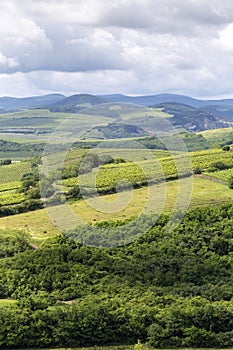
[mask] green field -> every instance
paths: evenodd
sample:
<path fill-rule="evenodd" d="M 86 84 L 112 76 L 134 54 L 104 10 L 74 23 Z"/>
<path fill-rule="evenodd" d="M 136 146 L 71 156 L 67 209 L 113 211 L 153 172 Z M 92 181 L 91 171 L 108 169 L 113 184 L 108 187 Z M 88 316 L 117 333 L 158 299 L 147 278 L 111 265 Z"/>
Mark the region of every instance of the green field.
<path fill-rule="evenodd" d="M 90 119 L 90 115 L 66 113 L 55 113 L 45 109 L 38 110 L 26 110 L 24 111 L 6 114 L 0 114 L 0 138 L 9 141 L 14 141 L 24 143 L 30 142 L 35 143 L 42 142 L 46 142 L 55 129 L 65 121 L 67 121 L 63 126 L 59 133 L 59 137 L 64 137 L 68 138 L 74 130 L 74 127 L 80 129 L 89 125 L 90 127 L 103 124 L 107 124 L 113 120 L 111 117 L 93 115 Z"/>
<path fill-rule="evenodd" d="M 221 139 L 223 142 L 224 138 L 224 137 L 231 136 L 233 135 L 233 127 L 228 127 L 230 128 L 221 128 L 209 130 L 199 132 L 198 134 L 202 134 L 206 139 L 213 140 L 217 140 Z"/>
<path fill-rule="evenodd" d="M 13 305 L 16 301 L 12 299 L 0 299 L 0 308 L 3 307 Z"/>
<path fill-rule="evenodd" d="M 7 205 L 18 204 L 24 201 L 25 199 L 25 197 L 23 193 L 15 193 L 15 191 L 14 190 L 10 190 L 8 191 L 0 192 L 0 206 Z"/>
<path fill-rule="evenodd" d="M 24 174 L 31 171 L 31 165 L 29 161 L 25 161 L 21 162 L 15 162 L 9 165 L 0 165 L 0 185 L 10 183 L 14 183 L 20 181 L 21 178 L 23 174 Z"/>
<path fill-rule="evenodd" d="M 165 194 L 163 184 L 151 186 L 151 190 L 155 195 L 155 201 L 154 205 L 147 202 L 148 192 L 148 188 L 144 187 L 134 190 L 132 198 L 129 204 L 124 209 L 124 202 L 131 195 L 127 192 L 122 192 L 123 196 L 118 199 L 118 194 L 113 194 L 100 197 L 102 200 L 109 204 L 117 200 L 119 207 L 123 207 L 119 212 L 114 213 L 114 219 L 124 220 L 138 215 L 146 208 L 147 214 L 155 212 L 160 209 L 160 205 L 164 200 L 164 196 L 166 196 L 163 212 L 168 214 L 174 207 L 177 197 L 179 181 L 169 181 L 166 185 L 166 192 Z M 56 236 L 59 232 L 49 218 L 45 209 L 0 218 L 0 227 L 10 229 L 16 228 L 25 230 L 30 233 L 34 243 L 39 244 L 48 238 Z M 233 201 L 233 190 L 222 184 L 197 177 L 194 180 L 194 184 L 190 206 L 191 208 L 199 206 L 212 205 Z M 72 210 L 85 222 L 98 222 L 112 220 L 113 214 L 99 211 L 92 208 L 98 207 L 98 198 L 94 198 L 90 200 L 91 207 L 87 202 L 83 200 L 71 203 Z M 54 214 L 61 219 L 64 227 L 69 227 L 69 218 L 63 217 L 63 206 L 54 207 Z M 179 180 L 184 184 L 186 179 Z"/>
<path fill-rule="evenodd" d="M 47 347 L 70 346 L 102 344 L 132 344 L 136 345 L 79 347 L 75 350 L 148 350 L 153 348 L 136 342 L 138 338 L 155 346 L 170 348 L 170 339 L 179 341 L 178 346 L 222 346 L 223 341 L 232 346 L 232 332 L 227 322 L 232 319 L 231 256 L 231 232 L 233 192 L 226 183 L 233 170 L 233 151 L 226 152 L 216 149 L 189 153 L 191 167 L 202 170 L 192 177 L 183 153 L 175 152 L 173 157 L 166 151 L 113 150 L 104 149 L 101 156 L 113 155 L 116 162 L 106 164 L 100 163 L 83 174 L 85 188 L 93 189 L 91 181 L 96 176 L 98 190 L 112 190 L 121 179 L 127 179 L 135 185 L 141 186 L 130 191 L 121 188 L 119 192 L 78 200 L 72 198 L 64 204 L 0 218 L 1 239 L 0 280 L 1 289 L 0 308 L 0 347 L 7 348 L 23 346 Z M 0 206 L 20 203 L 29 193 L 19 193 L 20 179 L 24 173 L 33 171 L 29 160 L 1 167 L 0 196 Z M 63 169 L 68 178 L 63 180 L 65 192 L 80 184 L 72 174 L 76 172 L 87 150 L 70 150 L 66 155 Z M 129 226 L 124 225 L 127 219 L 136 219 L 147 221 L 157 218 L 158 214 L 163 214 L 149 230 L 144 225 L 140 237 L 129 244 L 127 240 L 131 233 L 135 233 L 135 221 L 129 221 Z M 96 224 L 96 237 L 91 229 L 87 241 L 83 240 L 86 228 L 77 227 L 75 219 L 83 224 Z M 115 227 L 123 225 L 125 236 L 118 235 L 119 248 L 113 249 Z M 49 156 L 56 166 L 61 165 L 61 154 Z M 182 209 L 175 214 L 175 222 L 165 221 L 175 209 Z M 215 162 L 231 168 L 223 170 L 213 170 Z M 167 232 L 166 225 L 180 223 L 172 232 Z M 106 228 L 106 245 L 100 234 L 101 228 Z M 177 163 L 183 177 L 177 180 Z M 89 242 L 96 247 L 112 247 L 109 249 L 99 249 L 89 246 Z M 161 171 L 169 181 L 161 181 Z M 38 188 L 32 183 L 28 191 Z M 55 185 L 61 185 L 61 180 L 55 180 Z M 101 245 L 95 244 L 99 236 Z M 163 339 L 157 341 L 162 333 L 166 343 Z M 150 178 L 147 185 L 145 174 Z M 126 163 L 120 158 L 126 158 Z M 150 215 L 145 217 L 140 214 Z"/>
<path fill-rule="evenodd" d="M 18 189 L 20 186 L 20 181 L 16 181 L 12 182 L 0 183 L 0 192 L 8 191 L 9 190 Z"/>
<path fill-rule="evenodd" d="M 85 189 L 93 190 L 95 175 L 97 180 L 97 189 L 105 193 L 110 193 L 121 180 L 126 180 L 141 188 L 135 188 L 132 193 L 128 189 L 116 194 L 109 194 L 101 197 L 104 204 L 110 207 L 114 207 L 114 219 L 122 220 L 136 216 L 144 211 L 149 214 L 161 210 L 166 213 L 171 211 L 175 207 L 179 185 L 183 190 L 188 179 L 175 180 L 178 165 L 180 174 L 186 175 L 190 174 L 190 167 L 183 161 L 184 157 L 182 153 L 176 152 L 173 158 L 168 151 L 139 151 L 134 149 L 128 150 L 119 150 L 101 149 L 101 157 L 109 154 L 115 158 L 131 159 L 135 162 L 126 161 L 126 163 L 112 164 L 106 164 L 94 169 L 89 173 L 80 176 L 79 181 L 83 180 L 82 185 Z M 220 149 L 215 149 L 188 153 L 188 157 L 194 169 L 201 168 L 203 176 L 195 176 L 190 207 L 216 204 L 233 201 L 233 191 L 229 189 L 225 183 L 232 174 L 232 169 L 212 172 L 207 171 L 216 160 L 225 163 L 228 167 L 233 167 L 233 152 L 225 152 Z M 0 218 L 1 227 L 10 228 L 19 228 L 28 231 L 32 236 L 32 241 L 39 244 L 46 239 L 59 234 L 58 230 L 49 219 L 45 209 Z M 0 205 L 5 205 L 21 203 L 24 199 L 24 193 L 17 193 L 22 175 L 31 171 L 30 161 L 15 162 L 10 165 L 0 166 Z M 87 202 L 83 200 L 70 202 L 71 208 L 85 222 L 95 222 L 112 220 L 113 213 L 100 209 L 98 196 L 92 198 Z M 68 152 L 65 157 L 64 168 L 69 176 L 80 163 L 87 150 L 74 149 Z M 53 208 L 56 217 L 61 221 L 64 228 L 69 227 L 69 217 L 63 217 L 63 205 Z M 78 177 L 72 177 L 62 181 L 66 191 L 78 185 Z M 154 202 L 148 200 L 148 187 L 154 196 Z M 163 176 L 169 178 L 174 181 L 163 182 Z M 51 158 L 56 165 L 57 159 L 52 154 Z M 224 181 L 218 184 L 215 178 Z M 92 152 L 98 154 L 98 148 Z M 204 178 L 206 173 L 208 177 Z"/>
<path fill-rule="evenodd" d="M 214 178 L 218 179 L 226 183 L 228 183 L 228 182 L 233 176 L 233 168 L 229 169 L 228 169 L 215 172 L 211 173 L 208 173 L 208 176 L 210 176 Z"/>
<path fill-rule="evenodd" d="M 227 128 L 223 128 L 210 130 L 203 131 L 197 134 L 201 134 L 212 146 L 213 147 L 217 145 L 226 144 L 232 144 L 233 142 L 233 128 L 231 127 Z"/>
<path fill-rule="evenodd" d="M 191 174 L 194 169 L 199 169 L 203 172 L 208 171 L 216 161 L 224 163 L 225 167 L 233 168 L 233 152 L 225 152 L 220 149 L 206 150 L 204 151 L 192 152 L 185 154 L 179 153 L 173 157 L 168 152 L 162 151 L 156 151 L 150 152 L 142 150 L 104 150 L 100 149 L 100 156 L 110 155 L 115 158 L 121 158 L 133 161 L 128 161 L 118 164 L 106 164 L 94 169 L 86 174 L 75 177 L 71 177 L 63 181 L 63 186 L 72 187 L 80 185 L 87 190 L 91 190 L 96 186 L 99 192 L 104 193 L 113 189 L 120 180 L 127 180 L 134 186 L 138 186 L 145 185 L 147 182 L 152 184 L 161 181 L 163 181 L 165 177 L 167 180 L 175 178 L 178 172 L 180 176 L 187 176 Z M 64 164 L 66 166 L 76 162 L 77 166 L 80 162 L 81 158 L 79 153 L 75 150 L 69 154 Z M 224 176 L 224 175 L 211 172 L 211 176 L 215 177 Z M 96 148 L 93 154 L 98 153 Z M 225 175 L 230 174 L 230 171 Z"/>

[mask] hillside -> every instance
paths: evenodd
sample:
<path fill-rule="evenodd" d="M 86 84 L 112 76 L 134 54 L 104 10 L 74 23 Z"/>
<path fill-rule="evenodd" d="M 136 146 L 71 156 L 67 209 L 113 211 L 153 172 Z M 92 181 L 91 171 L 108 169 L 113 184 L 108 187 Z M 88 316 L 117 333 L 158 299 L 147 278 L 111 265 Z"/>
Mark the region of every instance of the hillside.
<path fill-rule="evenodd" d="M 0 348 L 65 348 L 91 346 L 124 344 L 126 349 L 131 344 L 136 344 L 138 339 L 154 348 L 184 348 L 199 347 L 214 348 L 233 347 L 232 328 L 233 324 L 231 267 L 232 263 L 232 205 L 222 205 L 215 208 L 198 208 L 188 212 L 178 227 L 172 233 L 166 231 L 167 216 L 163 216 L 150 230 L 133 243 L 117 249 L 98 249 L 84 246 L 62 235 L 56 238 L 48 240 L 40 249 L 31 246 L 27 234 L 15 231 L 0 230 L 1 252 L 0 283 L 1 287 L 0 298 Z M 122 222 L 104 222 L 102 228 L 109 231 L 109 239 L 116 228 L 122 227 Z M 143 224 L 143 219 L 137 224 Z"/>
<path fill-rule="evenodd" d="M 152 105 L 164 103 L 174 103 L 185 104 L 197 108 L 214 108 L 219 109 L 229 108 L 229 111 L 233 106 L 233 99 L 206 100 L 194 98 L 189 96 L 169 93 L 150 95 L 130 96 L 119 94 L 95 95 L 79 93 L 81 94 L 75 94 L 68 97 L 61 94 L 52 94 L 41 96 L 35 96 L 22 98 L 8 97 L 0 97 L 0 110 L 24 109 L 52 107 L 53 108 L 77 107 L 78 104 L 81 107 L 85 107 L 108 102 L 131 103 L 148 107 Z"/>
<path fill-rule="evenodd" d="M 226 105 L 222 104 L 224 105 L 215 105 L 203 106 L 201 110 L 209 112 L 219 117 L 224 118 L 229 118 L 229 120 L 233 119 L 233 104 Z"/>
<path fill-rule="evenodd" d="M 63 99 L 47 106 L 50 110 L 50 111 L 57 112 L 64 112 L 75 113 L 80 111 L 81 109 L 108 102 L 106 100 L 100 97 L 88 94 L 76 94 Z"/>
<path fill-rule="evenodd" d="M 114 95 L 103 95 L 104 98 L 110 101 L 119 102 L 132 103 L 144 106 L 150 106 L 154 104 L 164 103 L 169 102 L 181 103 L 189 105 L 195 107 L 199 107 L 206 103 L 204 102 L 206 101 L 199 100 L 188 96 L 173 94 L 163 94 L 144 96 L 129 96 L 118 94 Z"/>
<path fill-rule="evenodd" d="M 64 99 L 64 95 L 60 94 L 48 94 L 50 95 L 37 96 L 21 98 L 9 97 L 0 97 L 0 109 L 7 110 L 30 109 L 33 108 L 42 108 L 46 105 L 59 102 L 60 101 Z"/>
<path fill-rule="evenodd" d="M 134 125 L 126 124 L 121 124 L 111 123 L 106 126 L 102 126 L 93 128 L 90 132 L 88 132 L 83 135 L 82 139 L 87 139 L 91 138 L 98 139 L 113 139 L 128 138 L 132 138 L 149 136 L 150 134 L 149 132 L 141 128 Z"/>
<path fill-rule="evenodd" d="M 233 105 L 230 105 L 231 100 L 228 100 L 228 105 L 221 105 L 221 100 L 213 103 L 219 103 L 219 105 L 209 105 L 210 101 L 201 101 L 184 95 L 163 94 L 151 96 L 142 96 L 132 97 L 121 95 L 105 95 L 101 97 L 88 94 L 77 94 L 67 97 L 60 95 L 48 95 L 21 99 L 6 97 L 0 98 L 0 112 L 2 110 L 0 117 L 0 133 L 33 135 L 42 134 L 51 134 L 56 127 L 66 119 L 71 117 L 72 114 L 77 114 L 77 122 L 82 119 L 82 123 L 91 124 L 94 128 L 92 134 L 96 134 L 95 129 L 106 122 L 106 118 L 112 119 L 111 124 L 122 122 L 129 125 L 133 125 L 138 129 L 136 133 L 128 132 L 118 132 L 119 138 L 124 137 L 129 137 L 144 136 L 148 134 L 152 134 L 159 129 L 167 128 L 169 124 L 162 118 L 169 118 L 169 122 L 179 130 L 183 131 L 185 130 L 194 132 L 219 128 L 225 128 L 233 125 L 233 121 L 230 117 L 233 110 Z M 108 126 L 105 130 L 106 136 L 101 135 L 100 138 L 116 138 L 116 127 Z M 19 110 L 25 109 L 14 113 L 7 113 L 7 108 Z M 99 124 L 91 122 L 98 119 Z M 226 103 L 225 99 L 222 103 Z"/>
<path fill-rule="evenodd" d="M 228 127 L 233 125 L 233 122 L 217 116 L 207 111 L 195 108 L 184 104 L 176 103 L 164 103 L 160 104 L 151 106 L 155 108 L 160 108 L 166 113 L 173 115 L 173 117 L 171 120 L 173 125 L 183 128 L 190 131 L 197 131 L 208 130 L 218 128 L 223 128 Z"/>
<path fill-rule="evenodd" d="M 72 149 L 67 153 L 63 164 L 62 181 L 54 170 L 39 179 L 38 166 L 41 162 L 39 158 L 0 166 L 0 338 L 0 349 L 27 348 L 77 348 L 103 346 L 117 345 L 116 350 L 122 345 L 123 349 L 194 348 L 233 347 L 232 276 L 232 235 L 233 195 L 232 186 L 233 153 L 231 147 L 227 152 L 220 148 L 189 153 L 192 166 L 188 167 L 183 153 L 163 150 L 149 152 L 150 156 L 137 149 L 118 149 L 109 141 L 98 156 L 98 149 Z M 37 152 L 42 145 L 22 144 L 1 141 L 2 152 Z M 180 136 L 191 148 L 197 144 L 208 147 L 208 142 L 201 134 L 185 133 Z M 81 218 L 83 225 L 73 226 L 71 217 L 64 212 L 63 200 L 66 199 L 71 211 Z M 180 197 L 189 188 L 193 170 L 195 172 L 187 208 Z M 119 132 L 137 132 L 139 129 L 125 130 L 126 124 L 118 125 L 118 129 L 108 120 L 117 136 Z M 100 198 L 110 210 L 116 203 L 117 211 L 103 210 L 97 205 Z M 174 212 L 175 226 L 171 234 L 169 220 L 175 207 L 181 210 Z M 39 186 L 49 206 L 45 209 L 41 200 Z M 141 141 L 159 144 L 156 136 Z M 61 231 L 53 223 L 50 209 L 56 214 L 56 223 Z M 128 120 L 136 114 L 129 111 L 123 115 Z M 54 193 L 54 185 L 59 185 L 59 199 Z M 137 109 L 137 117 L 142 118 L 141 109 Z M 81 176 L 76 176 L 83 162 Z M 105 126 L 100 130 L 107 138 Z M 192 111 L 191 107 L 183 106 L 184 110 Z M 133 191 L 126 185 L 129 181 L 132 185 Z M 88 202 L 81 197 L 88 194 Z M 56 157 L 52 153 L 51 157 L 56 163 Z M 80 178 L 82 185 L 82 195 L 80 191 Z M 173 138 L 175 150 L 177 140 Z M 183 218 L 182 209 L 187 213 Z M 175 106 L 177 112 L 181 106 Z M 178 180 L 177 168 L 180 176 Z"/>

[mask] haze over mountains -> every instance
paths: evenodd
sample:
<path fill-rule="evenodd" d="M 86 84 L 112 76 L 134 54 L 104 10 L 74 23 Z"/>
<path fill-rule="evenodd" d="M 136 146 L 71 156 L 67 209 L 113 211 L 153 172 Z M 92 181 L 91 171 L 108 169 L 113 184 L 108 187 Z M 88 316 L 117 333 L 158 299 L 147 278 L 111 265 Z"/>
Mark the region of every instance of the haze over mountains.
<path fill-rule="evenodd" d="M 135 103 L 144 106 L 149 106 L 163 103 L 172 102 L 184 104 L 197 108 L 209 108 L 209 106 L 225 106 L 223 107 L 232 106 L 233 108 L 233 99 L 204 100 L 193 98 L 189 96 L 176 94 L 171 94 L 163 94 L 136 96 L 129 96 L 121 94 L 100 95 L 82 94 L 76 94 L 68 97 L 61 94 L 51 94 L 40 96 L 35 96 L 22 98 L 10 97 L 0 97 L 0 109 L 25 109 L 36 108 L 61 107 L 75 107 L 79 105 L 87 105 L 91 106 L 103 103 L 114 102 Z"/>
<path fill-rule="evenodd" d="M 50 112 L 77 113 L 85 109 L 85 114 L 91 114 L 94 112 L 85 108 L 99 106 L 97 115 L 113 118 L 113 125 L 107 127 L 112 130 L 104 130 L 104 133 L 111 136 L 116 134 L 116 126 L 114 123 L 121 123 L 122 119 L 115 105 L 118 103 L 123 103 L 128 104 L 128 114 L 131 109 L 130 105 L 134 104 L 134 112 L 138 109 L 148 108 L 146 112 L 138 118 L 136 123 L 141 129 L 132 132 L 132 128 L 129 128 L 131 137 L 141 132 L 143 136 L 151 129 L 151 123 L 155 122 L 153 115 L 154 110 L 161 111 L 165 113 L 175 127 L 196 132 L 211 129 L 228 127 L 233 126 L 233 99 L 207 100 L 196 99 L 189 96 L 174 94 L 162 94 L 143 96 L 128 96 L 120 94 L 104 95 L 78 94 L 72 95 L 67 97 L 61 94 L 48 94 L 50 95 L 28 97 L 24 98 L 4 97 L 0 98 L 0 111 L 3 115 L 11 112 L 28 110 L 49 110 Z M 38 126 L 39 120 L 37 117 L 35 128 L 35 121 L 32 114 L 29 119 L 21 115 L 22 123 L 19 119 L 16 126 L 14 119 L 10 124 L 8 116 L 6 120 L 2 119 L 0 125 L 0 129 L 6 132 L 12 132 L 12 127 L 15 131 L 15 127 L 20 128 L 21 132 L 25 132 L 23 128 L 27 128 L 26 133 L 30 127 L 33 133 L 39 132 Z M 131 115 L 128 124 L 132 126 L 135 121 L 135 116 Z M 120 134 L 126 135 L 125 131 L 120 125 Z M 49 120 L 52 122 L 52 113 L 51 114 Z M 43 112 L 41 111 L 41 117 L 43 117 Z M 42 124 L 46 122 L 41 119 Z M 148 116 L 153 119 L 148 120 Z"/>

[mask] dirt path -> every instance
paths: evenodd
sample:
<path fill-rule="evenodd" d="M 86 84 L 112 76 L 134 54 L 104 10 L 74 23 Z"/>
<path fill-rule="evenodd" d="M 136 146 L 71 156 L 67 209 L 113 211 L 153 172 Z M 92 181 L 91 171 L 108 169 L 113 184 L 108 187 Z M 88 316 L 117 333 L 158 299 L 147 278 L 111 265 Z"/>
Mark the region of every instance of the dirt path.
<path fill-rule="evenodd" d="M 216 183 L 221 183 L 219 184 L 227 185 L 226 181 L 224 181 L 220 179 L 215 178 L 211 176 L 202 174 L 195 174 L 195 177 L 197 177 L 208 180 L 212 181 Z"/>

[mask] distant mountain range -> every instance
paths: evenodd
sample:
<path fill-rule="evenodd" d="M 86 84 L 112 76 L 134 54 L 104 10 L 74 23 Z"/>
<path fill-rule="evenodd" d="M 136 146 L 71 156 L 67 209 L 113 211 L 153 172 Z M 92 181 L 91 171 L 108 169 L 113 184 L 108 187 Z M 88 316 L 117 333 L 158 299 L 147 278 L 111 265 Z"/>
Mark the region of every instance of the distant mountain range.
<path fill-rule="evenodd" d="M 0 100 L 0 109 L 3 110 L 10 110 L 27 109 L 42 108 L 47 105 L 54 103 L 57 103 L 62 100 L 66 98 L 64 95 L 60 94 L 51 94 L 47 95 L 39 96 L 20 98 L 10 97 L 1 97 Z"/>
<path fill-rule="evenodd" d="M 178 103 L 187 105 L 192 107 L 209 109 L 209 108 L 218 113 L 224 112 L 224 107 L 233 110 L 233 99 L 206 100 L 196 99 L 188 96 L 176 94 L 163 94 L 140 96 L 130 96 L 119 94 L 101 95 L 81 94 L 77 94 L 67 97 L 61 94 L 51 94 L 47 95 L 21 98 L 9 97 L 0 97 L 0 109 L 5 109 L 9 110 L 16 109 L 48 108 L 69 108 L 82 108 L 104 103 L 113 102 L 138 104 L 144 106 L 150 106 L 165 103 Z"/>
<path fill-rule="evenodd" d="M 22 98 L 6 97 L 0 98 L 0 113 L 7 113 L 11 111 L 38 109 L 48 109 L 52 112 L 58 112 L 77 113 L 82 110 L 86 109 L 85 114 L 91 114 L 94 112 L 85 108 L 98 106 L 98 114 L 103 116 L 112 117 L 119 124 L 122 120 L 115 103 L 125 103 L 127 111 L 130 115 L 130 108 L 134 109 L 134 114 L 137 108 L 148 107 L 146 112 L 147 118 L 144 115 L 137 119 L 137 124 L 141 127 L 136 130 L 131 129 L 134 122 L 132 112 L 128 124 L 132 126 L 124 130 L 121 125 L 118 131 L 116 125 L 112 124 L 110 129 L 104 129 L 98 132 L 102 137 L 120 134 L 125 135 L 129 132 L 129 134 L 133 135 L 142 133 L 143 137 L 150 129 L 150 125 L 155 122 L 155 119 L 151 120 L 153 114 L 152 109 L 159 109 L 170 116 L 172 116 L 171 121 L 174 126 L 191 131 L 198 131 L 233 126 L 233 99 L 209 100 L 202 100 L 183 95 L 173 94 L 163 94 L 144 96 L 128 96 L 120 94 L 104 95 L 77 94 L 67 97 L 61 94 L 51 94 L 47 95 Z M 109 108 L 106 108 L 106 103 L 109 103 Z"/>
<path fill-rule="evenodd" d="M 190 131 L 197 131 L 208 130 L 218 128 L 224 128 L 229 126 L 233 126 L 233 119 L 225 118 L 222 117 L 210 112 L 211 106 L 202 108 L 197 108 L 187 105 L 180 103 L 168 102 L 170 103 L 165 103 L 153 105 L 152 107 L 157 108 L 161 108 L 163 112 L 164 112 L 173 116 L 172 120 L 172 124 L 177 127 L 180 127 Z"/>

